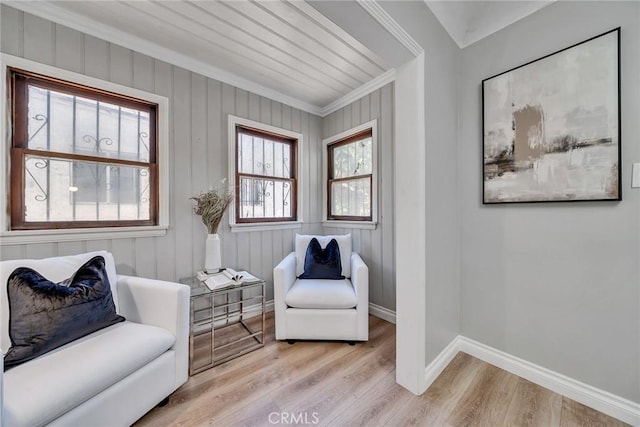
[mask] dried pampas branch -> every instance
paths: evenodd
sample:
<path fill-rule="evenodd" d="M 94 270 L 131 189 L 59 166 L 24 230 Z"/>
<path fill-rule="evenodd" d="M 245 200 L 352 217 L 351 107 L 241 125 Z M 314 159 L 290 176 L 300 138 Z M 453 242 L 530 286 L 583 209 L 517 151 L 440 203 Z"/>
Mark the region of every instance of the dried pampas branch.
<path fill-rule="evenodd" d="M 227 185 L 224 179 L 218 187 L 190 198 L 190 199 L 195 200 L 197 204 L 193 211 L 200 216 L 207 229 L 209 234 L 215 234 L 226 210 L 233 200 L 233 193 Z"/>

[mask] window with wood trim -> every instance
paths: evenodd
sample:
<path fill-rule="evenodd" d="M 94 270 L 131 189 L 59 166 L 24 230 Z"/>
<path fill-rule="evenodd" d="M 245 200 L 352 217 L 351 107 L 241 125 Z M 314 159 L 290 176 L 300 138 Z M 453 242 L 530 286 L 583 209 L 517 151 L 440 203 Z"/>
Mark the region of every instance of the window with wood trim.
<path fill-rule="evenodd" d="M 10 207 L 11 229 L 52 229 L 158 225 L 159 193 L 158 189 L 157 118 L 157 104 L 130 97 L 9 67 L 11 120 L 12 132 L 10 186 Z"/>
<path fill-rule="evenodd" d="M 297 221 L 297 140 L 292 138 L 243 126 L 236 125 L 236 148 L 235 207 L 236 223 L 249 223 L 291 221 Z"/>
<path fill-rule="evenodd" d="M 372 128 L 366 130 L 331 143 L 327 145 L 328 172 L 327 189 L 327 220 L 364 221 L 372 221 L 373 209 L 373 174 L 374 170 L 373 141 Z"/>

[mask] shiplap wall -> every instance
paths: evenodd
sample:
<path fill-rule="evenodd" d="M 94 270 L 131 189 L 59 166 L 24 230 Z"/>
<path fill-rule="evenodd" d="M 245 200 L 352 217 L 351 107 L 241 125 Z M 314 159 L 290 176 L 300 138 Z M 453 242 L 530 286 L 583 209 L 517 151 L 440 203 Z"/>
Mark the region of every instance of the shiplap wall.
<path fill-rule="evenodd" d="M 193 214 L 191 196 L 207 189 L 227 176 L 227 116 L 231 114 L 302 133 L 304 137 L 303 168 L 305 197 L 303 207 L 304 227 L 300 230 L 289 230 L 231 233 L 226 218 L 220 229 L 221 233 L 224 265 L 250 270 L 268 281 L 267 300 L 272 300 L 272 269 L 293 247 L 295 232 L 317 233 L 322 231 L 320 222 L 321 178 L 321 118 L 107 42 L 3 5 L 1 9 L 1 52 L 165 96 L 170 100 L 170 228 L 166 236 L 154 238 L 139 238 L 0 246 L 0 259 L 35 258 L 78 253 L 105 248 L 114 254 L 119 273 L 169 280 L 174 280 L 192 275 L 203 267 L 206 230 L 199 217 Z"/>
<path fill-rule="evenodd" d="M 327 138 L 374 119 L 378 119 L 378 224 L 375 230 L 323 227 L 324 234 L 340 234 L 351 233 L 354 247 L 369 267 L 370 283 L 370 302 L 395 312 L 395 262 L 394 217 L 393 213 L 394 205 L 394 118 L 393 114 L 394 96 L 394 84 L 390 83 L 382 88 L 325 117 L 322 124 L 322 139 Z"/>

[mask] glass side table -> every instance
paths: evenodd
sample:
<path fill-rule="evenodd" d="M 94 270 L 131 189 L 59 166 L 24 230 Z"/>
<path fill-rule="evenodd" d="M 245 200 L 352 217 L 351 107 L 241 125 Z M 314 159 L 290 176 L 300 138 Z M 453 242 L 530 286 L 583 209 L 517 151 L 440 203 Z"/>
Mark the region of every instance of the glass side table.
<path fill-rule="evenodd" d="M 261 280 L 223 288 L 212 291 L 202 282 L 195 277 L 180 279 L 180 282 L 191 287 L 190 308 L 189 360 L 189 374 L 193 375 L 264 346 L 265 316 L 265 281 Z"/>

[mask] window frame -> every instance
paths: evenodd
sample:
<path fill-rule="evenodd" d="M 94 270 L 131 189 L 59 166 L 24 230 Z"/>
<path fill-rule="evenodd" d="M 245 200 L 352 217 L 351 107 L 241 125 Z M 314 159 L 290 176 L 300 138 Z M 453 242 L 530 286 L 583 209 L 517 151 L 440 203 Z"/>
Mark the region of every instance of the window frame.
<path fill-rule="evenodd" d="M 323 216 L 322 221 L 324 226 L 351 228 L 376 229 L 378 218 L 378 208 L 377 204 L 378 196 L 378 181 L 377 140 L 378 136 L 377 125 L 377 119 L 375 119 L 330 137 L 323 140 Z M 345 216 L 331 215 L 331 183 L 337 181 L 353 180 L 368 177 L 370 176 L 370 180 L 371 202 L 370 217 L 358 216 Z M 333 165 L 332 152 L 334 148 L 351 143 L 361 138 L 370 131 L 372 142 L 372 169 L 371 174 L 365 174 L 346 178 L 332 179 L 332 173 Z"/>
<path fill-rule="evenodd" d="M 157 104 L 139 100 L 66 81 L 9 66 L 8 71 L 10 86 L 10 101 L 13 130 L 11 141 L 11 186 L 9 194 L 11 230 L 35 230 L 140 226 L 156 226 L 158 221 L 158 197 L 156 125 L 157 121 Z M 149 220 L 108 220 L 26 221 L 25 185 L 26 171 L 25 165 L 27 156 L 43 158 L 96 163 L 108 167 L 112 165 L 131 167 L 148 168 L 150 176 L 149 183 L 150 202 L 149 207 Z M 135 109 L 149 114 L 149 161 L 145 162 L 87 154 L 81 154 L 29 148 L 27 112 L 29 100 L 28 89 L 31 86 L 103 102 L 108 102 L 122 107 Z"/>
<path fill-rule="evenodd" d="M 303 183 L 301 159 L 303 146 L 303 135 L 297 132 L 280 128 L 240 117 L 229 115 L 228 120 L 228 136 L 229 140 L 228 177 L 229 183 L 234 190 L 234 200 L 229 209 L 229 222 L 232 232 L 272 230 L 277 229 L 300 228 L 302 223 Z M 293 152 L 291 164 L 293 168 L 292 189 L 292 217 L 286 218 L 257 218 L 243 219 L 239 218 L 239 199 L 240 174 L 237 170 L 238 146 L 238 127 L 254 133 L 271 137 L 279 142 L 293 143 Z M 264 176 L 268 178 L 274 177 Z"/>
<path fill-rule="evenodd" d="M 0 188 L 0 245 L 124 238 L 160 236 L 165 235 L 169 224 L 168 187 L 168 98 L 139 90 L 6 54 L 0 54 L 0 97 L 3 101 L 0 107 L 0 113 L 5 119 L 0 121 L 0 131 L 3 136 L 2 141 L 5 145 L 0 152 L 0 174 L 5 177 L 6 184 Z M 67 221 L 38 223 L 23 221 L 23 224 L 12 223 L 13 210 L 24 210 L 24 203 L 11 203 L 11 194 L 18 194 L 23 198 L 23 181 L 16 181 L 9 176 L 22 168 L 20 164 L 24 155 L 30 154 L 40 157 L 50 157 L 65 160 L 69 159 L 94 161 L 94 157 L 81 154 L 49 152 L 41 150 L 34 150 L 19 146 L 14 148 L 13 121 L 9 114 L 12 110 L 10 96 L 12 92 L 11 68 L 26 74 L 37 75 L 52 82 L 61 81 L 65 87 L 64 92 L 68 93 L 67 87 L 89 87 L 97 93 L 102 93 L 108 98 L 110 94 L 120 99 L 136 100 L 151 105 L 156 105 L 155 120 L 155 124 L 150 125 L 150 130 L 156 134 L 156 145 L 154 155 L 155 165 L 146 164 L 155 182 L 157 197 L 151 210 L 152 216 L 148 220 L 118 221 L 114 224 L 106 221 Z M 112 158 L 104 159 L 110 164 L 132 166 L 128 160 Z M 48 228 L 41 228 L 44 223 Z"/>

